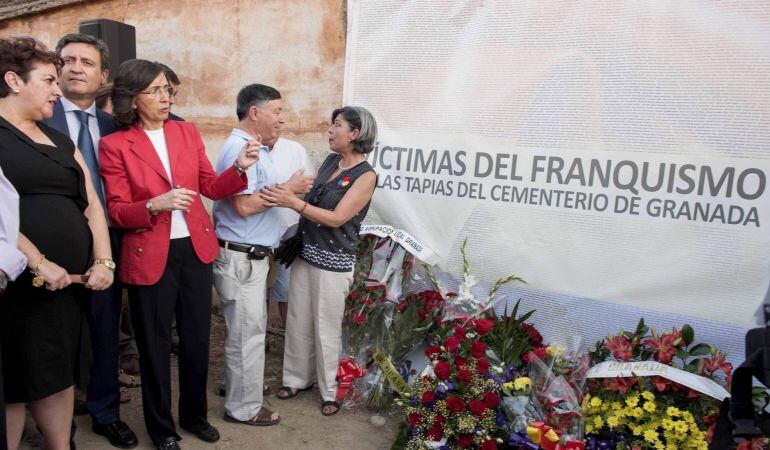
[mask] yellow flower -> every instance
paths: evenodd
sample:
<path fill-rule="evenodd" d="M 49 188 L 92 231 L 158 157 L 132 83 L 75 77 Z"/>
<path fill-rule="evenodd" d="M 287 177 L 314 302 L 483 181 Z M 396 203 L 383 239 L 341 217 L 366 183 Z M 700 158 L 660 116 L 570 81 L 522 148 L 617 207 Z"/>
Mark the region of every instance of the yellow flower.
<path fill-rule="evenodd" d="M 651 401 L 646 401 L 643 406 L 644 410 L 651 413 L 656 411 L 657 407 L 655 403 Z"/>
<path fill-rule="evenodd" d="M 546 349 L 547 355 L 550 357 L 559 357 L 563 356 L 566 352 L 566 351 L 563 347 L 553 346 L 547 346 Z"/>
<path fill-rule="evenodd" d="M 666 410 L 666 414 L 671 417 L 676 417 L 682 412 L 677 408 L 672 406 L 668 406 Z"/>
<path fill-rule="evenodd" d="M 604 426 L 604 422 L 602 418 L 603 417 L 597 416 L 595 417 L 594 418 L 594 426 L 599 429 L 603 427 Z"/>
<path fill-rule="evenodd" d="M 593 407 L 598 407 L 602 405 L 602 399 L 599 397 L 592 397 L 590 400 L 590 406 Z"/>
<path fill-rule="evenodd" d="M 521 377 L 514 380 L 514 388 L 517 390 L 522 390 L 529 389 L 531 386 L 531 380 L 527 377 Z"/>
<path fill-rule="evenodd" d="M 648 401 L 654 401 L 655 399 L 655 397 L 653 393 L 649 391 L 645 391 L 641 394 L 644 399 Z"/>
<path fill-rule="evenodd" d="M 632 408 L 637 406 L 639 401 L 639 395 L 638 397 L 637 393 L 626 398 L 625 401 L 626 405 Z"/>
<path fill-rule="evenodd" d="M 644 439 L 649 442 L 652 443 L 656 443 L 654 442 L 658 441 L 659 437 L 658 433 L 654 430 L 645 430 L 643 434 Z"/>
<path fill-rule="evenodd" d="M 607 420 L 607 425 L 611 428 L 616 428 L 619 424 L 619 420 L 617 416 L 610 416 Z"/>

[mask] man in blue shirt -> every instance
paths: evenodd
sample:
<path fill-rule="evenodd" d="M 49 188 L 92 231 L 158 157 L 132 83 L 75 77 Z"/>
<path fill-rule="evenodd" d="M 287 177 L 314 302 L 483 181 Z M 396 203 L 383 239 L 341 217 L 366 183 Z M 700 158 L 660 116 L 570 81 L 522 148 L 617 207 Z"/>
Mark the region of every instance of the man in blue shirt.
<path fill-rule="evenodd" d="M 278 210 L 267 207 L 259 194 L 260 188 L 277 185 L 277 175 L 269 152 L 277 139 L 283 120 L 281 95 L 273 88 L 255 83 L 244 88 L 238 93 L 237 106 L 238 124 L 224 144 L 216 165 L 216 171 L 220 173 L 232 166 L 245 142 L 256 140 L 262 143 L 258 163 L 247 169 L 248 183 L 247 189 L 226 199 L 214 203 L 217 236 L 221 247 L 214 265 L 214 283 L 221 300 L 221 308 L 228 330 L 225 345 L 225 420 L 248 425 L 266 426 L 278 423 L 281 417 L 263 406 L 263 388 L 267 308 L 266 297 L 270 249 L 278 243 L 281 226 L 281 218 Z M 312 180 L 298 171 L 285 185 L 295 193 L 303 194 L 309 190 Z"/>

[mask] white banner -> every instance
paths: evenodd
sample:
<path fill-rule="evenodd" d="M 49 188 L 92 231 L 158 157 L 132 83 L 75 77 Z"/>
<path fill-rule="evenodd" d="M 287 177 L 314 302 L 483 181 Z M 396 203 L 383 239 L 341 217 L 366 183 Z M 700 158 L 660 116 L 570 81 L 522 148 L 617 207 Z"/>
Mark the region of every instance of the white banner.
<path fill-rule="evenodd" d="M 438 264 L 439 260 L 439 256 L 424 244 L 418 241 L 406 232 L 387 225 L 362 225 L 360 231 L 360 235 L 372 234 L 381 237 L 389 237 L 394 241 L 401 245 L 410 253 L 420 260 L 430 265 Z"/>
<path fill-rule="evenodd" d="M 549 317 L 594 320 L 600 310 L 608 317 L 608 324 L 569 324 L 559 332 L 591 338 L 624 326 L 629 329 L 642 314 L 666 328 L 686 320 L 740 356 L 742 335 L 770 282 L 770 126 L 770 3 L 763 1 L 604 1 L 550 2 L 534 1 L 350 0 L 349 7 L 344 102 L 369 108 L 379 123 L 379 143 L 368 158 L 380 175 L 369 222 L 393 224 L 438 253 L 450 273 L 460 273 L 459 245 L 469 236 L 469 258 L 482 287 L 514 271 L 529 282 L 527 290 L 503 291 L 524 297 L 524 304 L 540 309 L 547 305 Z"/>
<path fill-rule="evenodd" d="M 659 376 L 678 383 L 721 401 L 730 396 L 729 392 L 717 383 L 709 379 L 671 366 L 652 361 L 621 362 L 613 361 L 606 361 L 590 368 L 586 375 L 587 378 L 643 377 Z"/>

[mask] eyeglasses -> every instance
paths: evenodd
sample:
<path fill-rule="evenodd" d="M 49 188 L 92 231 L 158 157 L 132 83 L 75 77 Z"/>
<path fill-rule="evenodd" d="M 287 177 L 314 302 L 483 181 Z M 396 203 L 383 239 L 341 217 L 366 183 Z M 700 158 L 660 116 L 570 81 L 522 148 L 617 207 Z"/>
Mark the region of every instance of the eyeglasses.
<path fill-rule="evenodd" d="M 163 86 L 156 86 L 152 87 L 149 91 L 144 91 L 140 93 L 145 94 L 155 98 L 161 98 L 163 93 L 171 97 L 175 95 L 175 91 L 168 85 Z"/>

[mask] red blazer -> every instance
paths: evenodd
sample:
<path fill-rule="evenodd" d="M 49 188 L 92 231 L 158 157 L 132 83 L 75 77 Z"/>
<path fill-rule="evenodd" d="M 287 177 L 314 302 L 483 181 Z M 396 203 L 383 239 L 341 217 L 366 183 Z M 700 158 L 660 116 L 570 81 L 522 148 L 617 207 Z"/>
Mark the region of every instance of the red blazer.
<path fill-rule="evenodd" d="M 102 138 L 99 143 L 99 155 L 100 171 L 104 181 L 107 207 L 112 226 L 125 230 L 119 263 L 119 275 L 123 282 L 136 285 L 152 285 L 160 279 L 166 267 L 170 241 L 171 212 L 165 211 L 151 217 L 145 206 L 148 200 L 169 191 L 172 187 L 162 163 L 147 135 L 137 124 L 130 129 L 114 133 Z M 217 176 L 205 152 L 205 148 L 197 129 L 192 123 L 169 120 L 163 126 L 168 149 L 173 185 L 197 191 L 198 195 L 185 216 L 194 250 L 203 263 L 212 263 L 218 252 L 218 245 L 211 220 L 201 201 L 200 194 L 216 201 L 243 190 L 247 187 L 247 178 L 245 174 L 240 177 L 233 167 Z"/>

